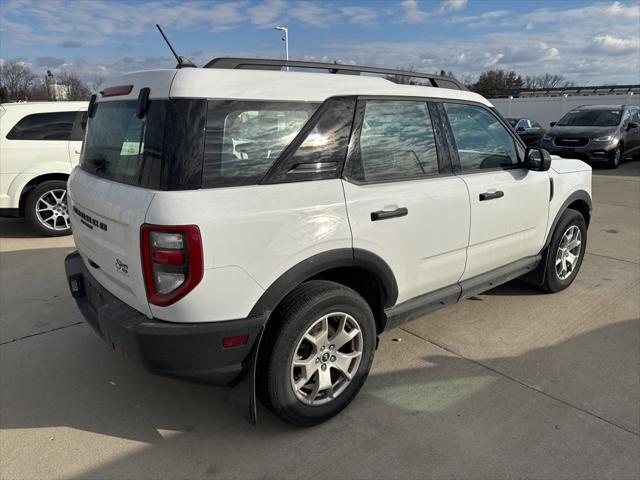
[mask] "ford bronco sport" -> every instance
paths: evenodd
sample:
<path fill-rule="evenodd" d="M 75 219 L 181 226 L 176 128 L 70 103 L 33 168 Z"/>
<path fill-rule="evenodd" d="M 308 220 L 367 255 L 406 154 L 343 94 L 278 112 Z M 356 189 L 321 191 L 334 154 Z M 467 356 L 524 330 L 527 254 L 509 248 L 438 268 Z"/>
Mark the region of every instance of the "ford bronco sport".
<path fill-rule="evenodd" d="M 141 362 L 152 373 L 233 386 L 230 398 L 255 422 L 255 397 L 285 421 L 303 426 L 316 424 L 337 414 L 356 396 L 370 371 L 378 334 L 430 312 L 522 276 L 550 293 L 562 290 L 574 282 L 584 256 L 591 209 L 591 168 L 580 160 L 553 161 L 545 150 L 527 147 L 486 99 L 468 91 L 452 79 L 416 73 L 428 86 L 399 85 L 379 76 L 356 75 L 361 72 L 398 73 L 390 70 L 304 62 L 224 58 L 213 60 L 206 67 L 136 72 L 108 81 L 89 107 L 88 127 L 80 163 L 69 179 L 69 206 L 77 250 L 65 259 L 70 290 L 87 322 L 111 347 Z M 283 66 L 324 69 L 332 73 L 280 71 Z"/>

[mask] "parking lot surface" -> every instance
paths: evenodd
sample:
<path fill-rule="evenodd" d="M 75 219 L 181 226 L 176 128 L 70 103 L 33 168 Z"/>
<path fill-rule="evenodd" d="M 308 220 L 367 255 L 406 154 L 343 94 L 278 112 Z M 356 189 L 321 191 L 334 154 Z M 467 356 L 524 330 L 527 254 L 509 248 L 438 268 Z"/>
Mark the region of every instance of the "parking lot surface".
<path fill-rule="evenodd" d="M 536 478 L 640 478 L 640 162 L 624 164 L 617 170 L 594 170 L 594 210 L 583 268 L 572 286 L 560 294 L 546 295 L 518 280 L 383 334 L 371 374 L 360 395 L 339 417 L 312 429 L 296 429 L 284 424 L 260 407 L 258 427 L 250 426 L 234 413 L 226 398 L 227 390 L 151 376 L 112 351 L 84 324 L 67 290 L 62 259 L 73 247 L 72 238 L 37 239 L 23 221 L 0 221 L 0 475 L 1 479 L 36 478 Z"/>

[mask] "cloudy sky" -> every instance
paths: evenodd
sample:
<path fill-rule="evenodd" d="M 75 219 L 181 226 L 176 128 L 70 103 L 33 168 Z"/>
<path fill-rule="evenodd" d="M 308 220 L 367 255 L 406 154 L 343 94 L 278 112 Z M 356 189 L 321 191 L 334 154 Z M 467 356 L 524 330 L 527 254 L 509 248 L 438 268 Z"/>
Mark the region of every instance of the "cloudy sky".
<path fill-rule="evenodd" d="M 475 76 L 489 68 L 513 69 L 523 74 L 558 73 L 579 84 L 640 83 L 640 0 L 609 1 L 555 0 L 519 1 L 469 0 L 340 1 L 288 0 L 214 0 L 184 1 L 162 0 L 3 0 L 0 9 L 0 59 L 21 61 L 30 64 L 39 71 L 67 69 L 75 71 L 88 80 L 134 70 L 172 67 L 175 62 L 154 27 L 154 22 L 162 25 L 178 51 L 200 65 L 217 56 L 280 57 L 283 53 L 283 44 L 273 26 L 286 25 L 290 29 L 290 58 L 396 67 L 411 67 L 423 71 L 451 70 L 460 77 Z"/>

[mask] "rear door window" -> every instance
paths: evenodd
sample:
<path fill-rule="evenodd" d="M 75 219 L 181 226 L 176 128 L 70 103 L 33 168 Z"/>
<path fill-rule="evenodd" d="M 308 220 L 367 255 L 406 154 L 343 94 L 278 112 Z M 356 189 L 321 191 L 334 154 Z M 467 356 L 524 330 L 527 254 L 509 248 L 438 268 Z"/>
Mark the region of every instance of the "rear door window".
<path fill-rule="evenodd" d="M 204 167 L 202 181 L 202 188 L 223 187 L 256 184 L 260 181 L 283 151 L 295 138 L 319 105 L 314 103 L 289 102 L 220 100 L 222 101 L 209 101 L 207 117 Z"/>
<path fill-rule="evenodd" d="M 53 140 L 66 141 L 70 140 L 77 113 L 75 110 L 68 112 L 57 112 L 41 113 L 28 115 L 23 118 L 11 129 L 6 138 L 9 140 Z"/>
<path fill-rule="evenodd" d="M 437 150 L 435 136 L 427 103 L 423 101 L 367 100 L 364 113 L 359 140 L 359 167 L 361 171 L 356 175 L 357 179 L 366 182 L 379 182 L 420 177 L 439 173 Z"/>

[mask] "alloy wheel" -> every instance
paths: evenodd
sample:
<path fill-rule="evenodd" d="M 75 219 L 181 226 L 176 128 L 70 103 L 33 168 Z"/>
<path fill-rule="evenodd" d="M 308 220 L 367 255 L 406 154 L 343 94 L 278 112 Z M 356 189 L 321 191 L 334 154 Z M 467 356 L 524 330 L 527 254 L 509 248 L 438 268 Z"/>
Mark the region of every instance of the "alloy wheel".
<path fill-rule="evenodd" d="M 361 329 L 357 321 L 351 315 L 341 312 L 336 312 L 324 316 L 311 325 L 304 334 L 295 349 L 291 367 L 291 385 L 297 398 L 305 404 L 316 406 L 328 403 L 344 392 L 357 372 L 362 357 L 364 343 Z"/>
<path fill-rule="evenodd" d="M 578 226 L 573 225 L 568 228 L 562 237 L 557 252 L 555 266 L 557 276 L 561 280 L 565 280 L 571 276 L 576 269 L 580 255 L 582 240 L 582 235 Z"/>
<path fill-rule="evenodd" d="M 54 189 L 45 192 L 38 198 L 35 204 L 35 212 L 38 220 L 42 225 L 48 229 L 58 231 L 66 230 L 70 228 L 70 221 L 67 206 L 66 193 L 66 189 Z"/>

